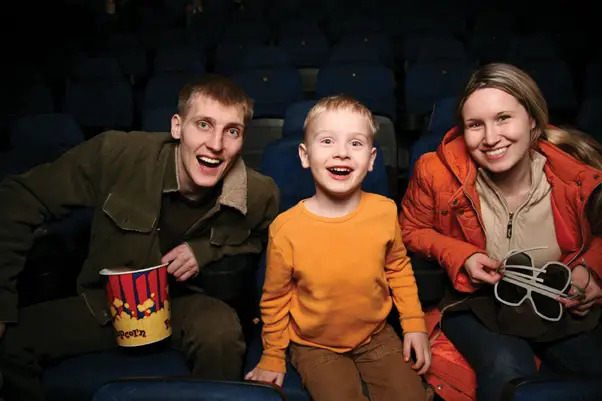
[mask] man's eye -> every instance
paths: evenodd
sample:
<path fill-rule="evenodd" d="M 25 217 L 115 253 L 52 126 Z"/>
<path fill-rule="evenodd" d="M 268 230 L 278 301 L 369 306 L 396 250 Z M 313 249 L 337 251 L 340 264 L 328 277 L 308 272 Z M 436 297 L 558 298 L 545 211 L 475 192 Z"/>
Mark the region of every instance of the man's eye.
<path fill-rule="evenodd" d="M 209 123 L 205 121 L 200 121 L 198 125 L 199 125 L 199 127 L 203 128 L 207 128 L 209 127 Z"/>
<path fill-rule="evenodd" d="M 232 128 L 228 130 L 228 133 L 232 136 L 238 136 L 240 133 L 238 129 L 237 129 Z"/>

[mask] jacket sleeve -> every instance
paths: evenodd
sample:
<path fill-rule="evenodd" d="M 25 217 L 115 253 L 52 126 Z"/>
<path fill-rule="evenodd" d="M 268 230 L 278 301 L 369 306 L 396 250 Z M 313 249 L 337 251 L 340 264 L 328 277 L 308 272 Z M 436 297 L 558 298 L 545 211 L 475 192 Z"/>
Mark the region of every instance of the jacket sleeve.
<path fill-rule="evenodd" d="M 259 254 L 264 250 L 267 239 L 269 226 L 278 213 L 279 203 L 279 193 L 277 187 L 272 183 L 272 189 L 264 205 L 263 217 L 260 221 L 251 231 L 247 239 L 239 244 L 218 246 L 212 243 L 204 236 L 188 239 L 187 243 L 193 252 L 200 270 L 208 264 L 216 261 L 226 256 L 230 256 L 242 254 Z"/>
<path fill-rule="evenodd" d="M 388 283 L 392 293 L 393 300 L 400 315 L 400 321 L 404 333 L 413 332 L 426 332 L 426 327 L 423 313 L 420 301 L 418 297 L 418 290 L 410 261 L 401 237 L 401 231 L 398 222 L 394 218 L 395 228 L 394 239 L 388 250 L 386 258 L 385 272 Z"/>
<path fill-rule="evenodd" d="M 476 253 L 485 253 L 487 252 L 470 243 L 441 233 L 435 229 L 435 216 L 437 212 L 435 204 L 436 191 L 433 187 L 434 179 L 429 172 L 429 164 L 427 159 L 424 155 L 419 160 L 402 201 L 400 220 L 404 243 L 410 251 L 418 253 L 429 259 L 434 258 L 447 272 L 454 286 L 458 291 L 471 292 L 475 290 L 463 268 L 464 263 L 468 257 Z"/>
<path fill-rule="evenodd" d="M 293 289 L 293 272 L 289 257 L 278 247 L 270 236 L 267 253 L 266 274 L 260 306 L 263 325 L 262 331 L 263 353 L 258 366 L 265 370 L 286 373 L 286 350 L 290 342 L 289 326 L 290 316 L 290 305 Z"/>
<path fill-rule="evenodd" d="M 574 263 L 575 266 L 582 263 L 581 262 L 583 258 L 591 269 L 592 269 L 598 282 L 598 284 L 602 284 L 602 236 L 594 236 L 586 250 L 581 257 L 577 258 L 577 259 Z"/>
<path fill-rule="evenodd" d="M 100 135 L 68 151 L 52 163 L 40 165 L 21 175 L 7 177 L 0 185 L 0 321 L 13 322 L 18 321 L 16 284 L 18 275 L 23 269 L 28 252 L 32 245 L 36 228 L 49 221 L 60 219 L 68 214 L 75 207 L 94 206 L 98 197 L 102 167 L 102 152 L 104 135 Z"/>

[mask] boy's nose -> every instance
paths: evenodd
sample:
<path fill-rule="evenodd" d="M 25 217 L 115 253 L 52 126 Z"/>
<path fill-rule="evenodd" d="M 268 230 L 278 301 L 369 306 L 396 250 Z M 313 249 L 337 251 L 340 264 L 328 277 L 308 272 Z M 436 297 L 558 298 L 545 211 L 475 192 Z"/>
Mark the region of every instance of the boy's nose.
<path fill-rule="evenodd" d="M 335 153 L 335 157 L 343 158 L 347 158 L 348 156 L 348 150 L 346 144 L 339 144 L 336 148 Z"/>

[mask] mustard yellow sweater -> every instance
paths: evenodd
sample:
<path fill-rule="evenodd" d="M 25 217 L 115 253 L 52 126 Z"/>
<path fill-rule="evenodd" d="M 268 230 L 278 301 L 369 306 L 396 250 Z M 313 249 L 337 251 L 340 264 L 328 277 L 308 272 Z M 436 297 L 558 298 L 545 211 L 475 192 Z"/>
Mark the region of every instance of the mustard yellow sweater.
<path fill-rule="evenodd" d="M 285 355 L 289 342 L 328 349 L 340 353 L 349 351 L 369 342 L 372 336 L 383 328 L 394 301 L 400 315 L 403 332 L 426 332 L 424 318 L 411 265 L 401 238 L 396 206 L 392 200 L 375 194 L 362 193 L 358 207 L 348 215 L 337 218 L 326 218 L 310 213 L 302 202 L 278 216 L 270 226 L 266 275 L 260 307 L 263 324 L 263 341 L 264 351 L 258 367 L 272 371 L 285 372 Z"/>

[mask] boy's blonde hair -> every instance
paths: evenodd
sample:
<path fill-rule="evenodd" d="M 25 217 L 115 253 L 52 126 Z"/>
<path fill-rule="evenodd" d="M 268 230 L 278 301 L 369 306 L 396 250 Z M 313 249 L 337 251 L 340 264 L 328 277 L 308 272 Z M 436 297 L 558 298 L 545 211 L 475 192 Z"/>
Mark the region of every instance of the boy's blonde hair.
<path fill-rule="evenodd" d="M 356 99 L 348 95 L 341 94 L 339 95 L 325 97 L 319 100 L 309 111 L 305 119 L 303 128 L 304 130 L 304 141 L 308 137 L 310 126 L 320 114 L 326 111 L 330 111 L 347 110 L 359 114 L 367 120 L 371 135 L 373 138 L 378 129 L 378 123 L 370 110 Z"/>

